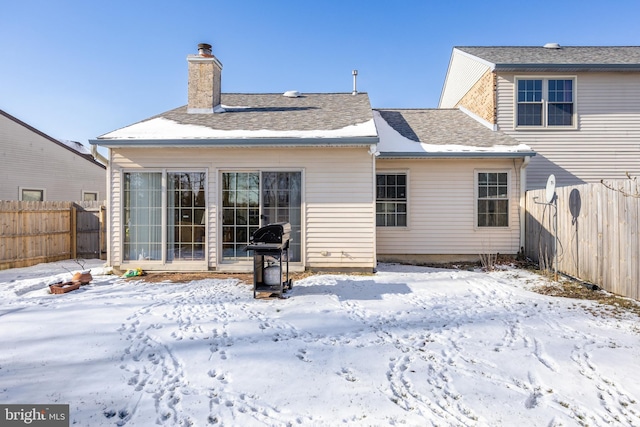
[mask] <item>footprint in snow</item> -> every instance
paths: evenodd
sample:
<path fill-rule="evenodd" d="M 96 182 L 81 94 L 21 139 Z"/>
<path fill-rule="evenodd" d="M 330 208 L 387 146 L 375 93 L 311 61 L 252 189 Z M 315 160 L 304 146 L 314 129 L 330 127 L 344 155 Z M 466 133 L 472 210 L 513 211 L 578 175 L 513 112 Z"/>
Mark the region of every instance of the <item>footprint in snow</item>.
<path fill-rule="evenodd" d="M 358 378 L 354 375 L 352 370 L 348 368 L 344 367 L 337 373 L 346 380 L 350 382 L 356 382 Z"/>
<path fill-rule="evenodd" d="M 307 350 L 305 349 L 299 349 L 297 354 L 296 355 L 297 358 L 302 361 L 307 362 L 311 362 L 311 361 L 307 356 Z"/>

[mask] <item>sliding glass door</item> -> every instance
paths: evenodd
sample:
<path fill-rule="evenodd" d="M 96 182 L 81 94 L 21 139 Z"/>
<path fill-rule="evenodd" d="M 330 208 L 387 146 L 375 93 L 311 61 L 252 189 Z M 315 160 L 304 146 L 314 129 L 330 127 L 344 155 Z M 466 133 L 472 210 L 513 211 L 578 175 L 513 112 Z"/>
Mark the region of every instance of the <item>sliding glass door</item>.
<path fill-rule="evenodd" d="M 206 174 L 202 172 L 168 172 L 167 177 L 167 261 L 182 260 L 205 260 L 205 226 L 206 222 L 205 207 L 205 186 Z"/>
<path fill-rule="evenodd" d="M 164 172 L 124 172 L 123 177 L 123 217 L 124 217 L 123 261 L 206 261 L 206 172 Z"/>
<path fill-rule="evenodd" d="M 301 172 L 262 172 L 262 225 L 278 222 L 289 222 L 291 226 L 290 257 L 290 261 L 300 261 L 301 255 Z"/>
<path fill-rule="evenodd" d="M 262 172 L 222 172 L 222 253 L 223 261 L 247 260 L 250 256 L 245 249 L 252 233 L 261 226 L 276 222 L 290 222 L 292 229 L 290 247 L 290 261 L 296 262 L 301 260 L 301 201 L 302 197 L 301 182 L 301 172 L 279 172 L 266 171 Z"/>
<path fill-rule="evenodd" d="M 123 253 L 123 260 L 162 260 L 162 174 L 158 172 L 134 172 L 124 174 L 123 203 L 124 228 Z"/>
<path fill-rule="evenodd" d="M 260 227 L 259 205 L 260 177 L 259 172 L 224 172 L 222 176 L 222 250 L 223 260 L 230 261 L 244 259 L 248 256 L 245 248 L 248 244 L 250 235 Z"/>

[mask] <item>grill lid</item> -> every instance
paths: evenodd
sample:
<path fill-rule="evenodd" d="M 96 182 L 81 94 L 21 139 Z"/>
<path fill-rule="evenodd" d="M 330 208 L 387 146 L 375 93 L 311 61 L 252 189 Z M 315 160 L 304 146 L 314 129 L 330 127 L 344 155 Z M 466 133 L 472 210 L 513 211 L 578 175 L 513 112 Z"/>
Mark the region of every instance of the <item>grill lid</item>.
<path fill-rule="evenodd" d="M 253 233 L 250 238 L 250 242 L 256 244 L 262 243 L 273 244 L 279 244 L 287 242 L 290 239 L 291 227 L 290 223 L 286 222 L 281 222 L 279 223 L 272 223 L 260 228 Z"/>

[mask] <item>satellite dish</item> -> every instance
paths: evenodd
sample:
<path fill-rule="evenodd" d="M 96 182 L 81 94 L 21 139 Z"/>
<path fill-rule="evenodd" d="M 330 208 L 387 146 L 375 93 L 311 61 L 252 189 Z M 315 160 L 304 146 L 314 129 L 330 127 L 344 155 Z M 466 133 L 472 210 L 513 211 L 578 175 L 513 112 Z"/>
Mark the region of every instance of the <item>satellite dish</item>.
<path fill-rule="evenodd" d="M 552 173 L 548 178 L 547 182 L 545 195 L 546 201 L 547 203 L 551 203 L 553 200 L 555 195 L 556 181 L 555 177 Z"/>

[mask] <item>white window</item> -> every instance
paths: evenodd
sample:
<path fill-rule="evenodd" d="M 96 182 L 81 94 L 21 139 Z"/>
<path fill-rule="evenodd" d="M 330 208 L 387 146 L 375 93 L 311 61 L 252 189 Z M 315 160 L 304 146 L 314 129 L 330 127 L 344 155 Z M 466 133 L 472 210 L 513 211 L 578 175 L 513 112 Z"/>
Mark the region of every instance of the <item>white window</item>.
<path fill-rule="evenodd" d="M 477 227 L 509 227 L 509 172 L 477 172 L 476 178 L 477 196 Z"/>
<path fill-rule="evenodd" d="M 88 191 L 83 191 L 82 194 L 82 201 L 97 201 L 98 199 L 98 192 Z"/>
<path fill-rule="evenodd" d="M 516 78 L 516 127 L 544 127 L 548 128 L 575 127 L 575 78 Z"/>
<path fill-rule="evenodd" d="M 378 173 L 376 176 L 376 226 L 381 227 L 403 227 L 407 226 L 407 175 L 404 173 Z"/>
<path fill-rule="evenodd" d="M 24 201 L 45 201 L 45 189 L 32 188 L 20 187 L 19 190 L 19 200 Z"/>

